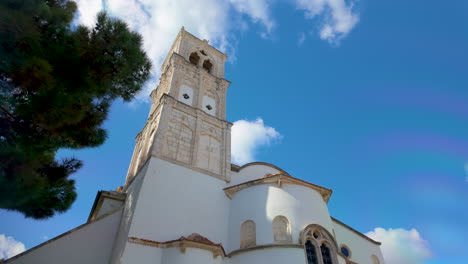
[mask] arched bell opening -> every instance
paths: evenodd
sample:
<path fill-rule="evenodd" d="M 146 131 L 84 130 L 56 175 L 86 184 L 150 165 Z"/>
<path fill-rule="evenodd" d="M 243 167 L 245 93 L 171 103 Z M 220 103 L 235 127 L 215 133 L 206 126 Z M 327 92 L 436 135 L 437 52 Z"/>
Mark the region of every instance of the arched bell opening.
<path fill-rule="evenodd" d="M 189 60 L 192 64 L 197 65 L 198 65 L 199 61 L 200 61 L 200 57 L 197 52 L 192 52 L 189 57 Z"/>
<path fill-rule="evenodd" d="M 210 74 L 213 66 L 213 64 L 209 61 L 211 60 L 206 60 L 202 63 L 204 64 L 202 65 L 204 69 L 208 71 Z"/>

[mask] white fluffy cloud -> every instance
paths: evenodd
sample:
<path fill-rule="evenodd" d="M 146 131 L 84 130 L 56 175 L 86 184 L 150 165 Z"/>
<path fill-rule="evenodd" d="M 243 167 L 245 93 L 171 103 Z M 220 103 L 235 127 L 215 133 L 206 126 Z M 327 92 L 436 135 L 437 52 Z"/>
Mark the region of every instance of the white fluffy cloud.
<path fill-rule="evenodd" d="M 138 97 L 139 99 L 148 100 L 148 95 L 156 86 L 160 73 L 160 66 L 179 30 L 183 26 L 190 32 L 201 38 L 210 40 L 210 44 L 227 53 L 233 58 L 235 49 L 232 43 L 236 43 L 235 33 L 247 29 L 249 20 L 258 24 L 265 29 L 259 34 L 265 38 L 275 27 L 276 22 L 271 15 L 271 1 L 263 0 L 231 0 L 227 1 L 221 0 L 133 0 L 75 0 L 78 4 L 78 11 L 76 22 L 89 26 L 94 25 L 96 15 L 100 10 L 105 10 L 111 15 L 126 21 L 132 29 L 137 31 L 144 37 L 144 48 L 154 65 L 152 77 Z M 322 38 L 331 42 L 335 42 L 345 36 L 354 26 L 359 18 L 351 10 L 351 6 L 346 4 L 343 0 L 297 0 L 297 4 L 300 9 L 306 10 L 306 17 L 311 18 L 319 15 L 326 18 L 320 34 Z"/>
<path fill-rule="evenodd" d="M 281 134 L 272 127 L 266 126 L 261 118 L 257 118 L 255 121 L 239 120 L 233 123 L 231 137 L 231 153 L 233 162 L 239 164 L 244 164 L 253 161 L 254 159 L 255 152 L 259 147 L 268 145 L 272 142 L 281 138 Z"/>
<path fill-rule="evenodd" d="M 24 244 L 20 242 L 15 240 L 13 237 L 9 236 L 5 236 L 4 234 L 0 234 L 0 260 L 10 258 L 16 255 L 25 251 L 25 246 Z"/>
<path fill-rule="evenodd" d="M 375 230 L 368 233 L 366 235 L 374 240 L 382 242 L 381 248 L 386 264 L 421 264 L 423 263 L 433 255 L 429 249 L 428 242 L 422 238 L 416 229 L 406 230 L 401 228 L 395 229 L 391 228 L 387 230 L 382 228 L 375 228 Z"/>
<path fill-rule="evenodd" d="M 255 22 L 259 22 L 265 26 L 266 30 L 262 35 L 264 37 L 271 32 L 275 25 L 275 23 L 272 19 L 269 12 L 269 3 L 265 0 L 230 0 L 230 2 L 233 6 L 235 10 L 239 12 L 247 15 Z"/>
<path fill-rule="evenodd" d="M 296 0 L 297 7 L 300 9 L 305 11 L 306 18 L 312 19 L 313 18 L 320 17 L 322 21 L 321 23 L 319 35 L 321 39 L 326 40 L 331 43 L 336 44 L 350 32 L 359 21 L 359 15 L 353 11 L 353 6 L 352 2 L 347 4 L 345 0 Z"/>
<path fill-rule="evenodd" d="M 230 43 L 234 43 L 233 31 L 245 29 L 245 24 L 234 23 L 233 15 L 244 15 L 252 21 L 262 24 L 268 33 L 272 30 L 274 23 L 269 14 L 269 8 L 266 0 L 232 0 L 228 1 L 212 0 L 180 0 L 176 1 L 170 0 L 106 0 L 102 1 L 88 0 L 75 0 L 78 4 L 78 11 L 77 22 L 90 26 L 94 23 L 97 12 L 105 10 L 111 15 L 126 21 L 132 29 L 137 31 L 144 37 L 144 48 L 154 65 L 153 76 L 140 95 L 139 99 L 147 99 L 150 92 L 156 88 L 157 80 L 160 74 L 160 67 L 178 31 L 183 26 L 190 32 L 203 39 L 208 39 L 212 45 L 226 52 L 231 53 L 235 50 Z"/>

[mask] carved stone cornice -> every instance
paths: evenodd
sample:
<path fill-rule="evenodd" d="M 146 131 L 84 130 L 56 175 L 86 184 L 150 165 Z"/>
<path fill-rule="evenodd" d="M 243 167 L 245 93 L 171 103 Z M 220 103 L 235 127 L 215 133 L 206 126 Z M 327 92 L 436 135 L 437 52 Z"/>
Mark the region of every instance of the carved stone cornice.
<path fill-rule="evenodd" d="M 332 193 L 332 190 L 298 179 L 284 173 L 278 173 L 273 175 L 268 175 L 262 178 L 249 181 L 232 186 L 223 189 L 226 195 L 231 199 L 235 193 L 246 188 L 257 185 L 266 184 L 270 184 L 275 183 L 281 188 L 283 184 L 292 184 L 304 186 L 313 189 L 321 194 L 322 198 L 327 203 Z"/>
<path fill-rule="evenodd" d="M 299 244 L 284 243 L 280 244 L 279 243 L 277 244 L 270 244 L 258 245 L 246 248 L 235 250 L 229 253 L 227 257 L 231 257 L 236 255 L 250 252 L 260 250 L 275 248 L 286 248 L 303 249 L 304 247 L 303 245 Z"/>
<path fill-rule="evenodd" d="M 132 237 L 128 237 L 128 242 L 135 244 L 160 248 L 171 248 L 175 247 L 180 248 L 181 253 L 185 253 L 187 248 L 195 248 L 210 251 L 213 253 L 213 257 L 214 259 L 219 256 L 223 257 L 223 258 L 227 256 L 222 245 L 220 244 L 216 244 L 201 236 L 197 234 L 192 234 L 191 236 L 187 237 L 182 236 L 180 239 L 163 242 L 160 242 L 152 240 L 140 238 Z"/>

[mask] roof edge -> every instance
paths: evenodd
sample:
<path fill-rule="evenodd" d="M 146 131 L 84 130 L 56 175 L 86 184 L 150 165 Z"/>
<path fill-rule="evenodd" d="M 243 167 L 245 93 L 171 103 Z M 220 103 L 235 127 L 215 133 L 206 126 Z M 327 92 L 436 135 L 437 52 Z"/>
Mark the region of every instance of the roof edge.
<path fill-rule="evenodd" d="M 88 226 L 112 215 L 118 212 L 123 210 L 123 207 L 121 207 L 99 217 L 94 221 L 85 223 L 68 231 L 61 234 L 51 239 L 33 247 L 19 254 L 7 259 L 0 263 L 7 263 L 11 261 L 29 253 L 44 246 L 70 234 L 77 231 L 82 229 Z"/>
<path fill-rule="evenodd" d="M 247 167 L 257 165 L 262 165 L 270 167 L 275 169 L 279 171 L 284 174 L 292 177 L 289 173 L 277 166 L 273 164 L 265 162 L 257 161 L 253 162 L 251 162 L 243 165 L 241 166 L 234 164 L 231 163 L 231 171 L 238 172 Z"/>
<path fill-rule="evenodd" d="M 280 189 L 283 183 L 294 184 L 300 185 L 311 188 L 320 193 L 326 203 L 330 198 L 333 191 L 332 190 L 303 180 L 296 178 L 281 172 L 279 173 L 248 181 L 238 184 L 224 188 L 223 189 L 228 198 L 232 199 L 234 193 L 244 189 L 255 185 L 273 183 L 277 182 Z"/>
<path fill-rule="evenodd" d="M 374 240 L 370 238 L 364 234 L 347 225 L 346 224 L 331 216 L 330 216 L 333 221 L 339 224 L 353 232 L 357 234 L 363 238 L 371 242 L 376 245 L 380 245 L 379 246 L 383 243 Z"/>
<path fill-rule="evenodd" d="M 91 222 L 92 221 L 97 220 L 97 218 L 95 218 L 96 211 L 101 207 L 103 200 L 100 198 L 108 198 L 116 200 L 125 201 L 126 195 L 127 194 L 123 192 L 113 191 L 109 191 L 99 190 L 98 193 L 97 193 L 87 220 L 87 222 Z"/>
<path fill-rule="evenodd" d="M 141 245 L 154 247 L 163 248 L 179 247 L 182 252 L 185 252 L 185 248 L 195 248 L 204 249 L 212 252 L 214 258 L 219 256 L 226 257 L 227 255 L 222 244 L 218 243 L 218 244 L 212 242 L 207 239 L 210 242 L 204 242 L 196 240 L 193 240 L 187 237 L 182 236 L 179 239 L 162 242 L 146 239 L 135 237 L 129 237 L 128 242 Z"/>

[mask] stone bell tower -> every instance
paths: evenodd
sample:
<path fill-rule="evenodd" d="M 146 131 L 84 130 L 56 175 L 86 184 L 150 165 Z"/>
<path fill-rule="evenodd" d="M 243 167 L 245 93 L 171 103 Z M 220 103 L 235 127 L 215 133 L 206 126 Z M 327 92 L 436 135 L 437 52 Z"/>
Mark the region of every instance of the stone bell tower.
<path fill-rule="evenodd" d="M 208 44 L 208 40 L 200 40 L 182 28 L 162 65 L 160 82 L 158 88 L 151 93 L 152 104 L 146 125 L 136 138 L 136 144 L 126 179 L 126 186 L 130 183 L 150 157 L 159 158 L 195 170 L 222 180 L 229 181 L 230 159 L 230 129 L 232 124 L 225 120 L 226 94 L 230 82 L 224 79 L 224 64 L 226 60 L 226 55 Z"/>

